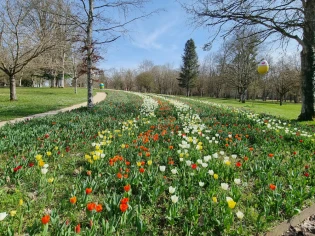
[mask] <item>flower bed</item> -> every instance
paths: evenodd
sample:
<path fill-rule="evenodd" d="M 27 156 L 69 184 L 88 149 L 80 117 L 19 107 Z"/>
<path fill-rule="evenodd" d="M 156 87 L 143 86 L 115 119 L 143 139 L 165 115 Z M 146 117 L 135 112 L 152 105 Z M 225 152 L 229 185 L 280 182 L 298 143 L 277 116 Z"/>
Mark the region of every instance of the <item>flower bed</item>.
<path fill-rule="evenodd" d="M 28 233 L 32 235 L 47 232 L 51 235 L 69 235 L 77 233 L 88 235 L 109 235 L 113 234 L 134 235 L 252 235 L 265 231 L 276 222 L 292 216 L 300 211 L 305 205 L 305 201 L 314 197 L 315 187 L 313 160 L 314 156 L 314 141 L 310 131 L 303 131 L 277 121 L 202 102 L 184 99 L 178 100 L 172 97 L 152 96 L 119 92 L 109 92 L 106 101 L 89 112 L 83 109 L 51 117 L 29 121 L 12 126 L 7 126 L 0 130 L 1 172 L 0 182 L 4 187 L 0 194 L 3 200 L 0 205 L 0 230 L 3 234 L 16 233 Z"/>

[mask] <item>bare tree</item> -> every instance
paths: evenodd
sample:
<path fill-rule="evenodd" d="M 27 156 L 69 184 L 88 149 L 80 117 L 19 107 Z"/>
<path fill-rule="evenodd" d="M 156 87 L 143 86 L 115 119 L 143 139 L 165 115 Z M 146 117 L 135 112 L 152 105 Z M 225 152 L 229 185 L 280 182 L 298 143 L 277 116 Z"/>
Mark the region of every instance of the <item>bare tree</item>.
<path fill-rule="evenodd" d="M 93 68 L 93 55 L 97 47 L 98 46 L 111 43 L 115 41 L 128 31 L 126 27 L 129 24 L 137 20 L 150 16 L 153 12 L 146 14 L 142 13 L 142 8 L 148 0 L 114 0 L 110 1 L 104 0 L 97 1 L 93 0 L 78 0 L 74 6 L 76 6 L 76 11 L 72 18 L 72 22 L 82 30 L 82 34 L 78 36 L 83 43 L 84 41 L 84 49 L 86 53 L 87 77 L 88 99 L 88 108 L 94 107 L 92 90 L 93 88 L 93 80 L 92 76 Z M 131 13 L 135 13 L 137 10 L 140 11 L 140 16 L 136 16 L 130 17 Z"/>
<path fill-rule="evenodd" d="M 35 58 L 47 51 L 55 47 L 56 44 L 54 32 L 55 24 L 49 21 L 50 15 L 46 15 L 42 18 L 34 15 L 34 10 L 37 2 L 17 0 L 7 0 L 1 1 L 0 20 L 0 69 L 9 77 L 10 87 L 10 100 L 17 100 L 15 75 L 21 71 L 25 66 Z"/>
<path fill-rule="evenodd" d="M 290 58 L 282 59 L 279 61 L 275 67 L 274 72 L 271 76 L 274 88 L 279 96 L 280 106 L 283 104 L 283 101 L 286 95 L 291 91 L 299 84 L 299 79 L 298 81 L 299 75 L 299 68 L 295 67 L 291 56 L 291 60 Z"/>
<path fill-rule="evenodd" d="M 182 3 L 182 5 L 192 17 L 191 20 L 198 26 L 206 26 L 208 27 L 219 26 L 215 36 L 227 25 L 230 26 L 224 34 L 225 36 L 234 31 L 237 31 L 244 26 L 255 26 L 260 27 L 258 33 L 262 41 L 274 34 L 278 35 L 280 39 L 294 40 L 302 47 L 301 56 L 301 77 L 302 105 L 301 112 L 297 120 L 311 120 L 314 116 L 314 86 L 313 86 L 315 67 L 315 61 L 314 57 L 315 49 L 315 0 L 281 0 L 277 1 L 263 0 L 239 1 L 229 0 L 225 1 L 219 0 L 197 0 L 190 4 Z"/>

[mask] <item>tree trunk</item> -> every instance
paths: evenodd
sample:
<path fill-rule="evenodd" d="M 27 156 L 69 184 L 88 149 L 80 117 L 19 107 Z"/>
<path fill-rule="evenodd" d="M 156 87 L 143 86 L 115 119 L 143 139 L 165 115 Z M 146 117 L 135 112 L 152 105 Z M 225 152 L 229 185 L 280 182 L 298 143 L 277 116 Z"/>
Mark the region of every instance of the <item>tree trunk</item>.
<path fill-rule="evenodd" d="M 93 108 L 94 105 L 93 100 L 93 92 L 92 69 L 92 40 L 93 20 L 93 6 L 94 0 L 89 0 L 89 11 L 87 27 L 87 40 L 86 44 L 87 48 L 87 85 L 88 99 L 87 106 L 89 109 Z"/>
<path fill-rule="evenodd" d="M 284 105 L 283 104 L 283 95 L 280 95 L 280 106 Z"/>
<path fill-rule="evenodd" d="M 10 87 L 10 101 L 16 101 L 17 99 L 16 90 L 15 75 L 9 75 Z"/>
<path fill-rule="evenodd" d="M 301 89 L 302 91 L 301 96 L 302 104 L 301 113 L 298 118 L 298 120 L 303 121 L 312 120 L 312 119 L 314 115 L 314 103 L 313 82 L 313 75 L 315 70 L 314 65 L 314 50 L 311 46 L 307 49 L 303 48 L 302 52 L 301 53 Z"/>
<path fill-rule="evenodd" d="M 75 78 L 75 94 L 77 94 L 77 78 Z"/>
<path fill-rule="evenodd" d="M 60 87 L 63 88 L 64 88 L 65 84 L 65 52 L 63 49 L 62 62 L 62 77 L 60 83 Z"/>
<path fill-rule="evenodd" d="M 305 18 L 303 34 L 303 41 L 304 45 L 301 54 L 301 88 L 302 92 L 301 96 L 302 104 L 301 113 L 298 118 L 298 120 L 303 121 L 312 120 L 314 115 L 315 115 L 314 110 L 314 84 L 313 86 L 315 67 L 314 55 L 315 37 L 315 22 L 314 18 L 315 12 L 315 1 L 305 1 Z"/>

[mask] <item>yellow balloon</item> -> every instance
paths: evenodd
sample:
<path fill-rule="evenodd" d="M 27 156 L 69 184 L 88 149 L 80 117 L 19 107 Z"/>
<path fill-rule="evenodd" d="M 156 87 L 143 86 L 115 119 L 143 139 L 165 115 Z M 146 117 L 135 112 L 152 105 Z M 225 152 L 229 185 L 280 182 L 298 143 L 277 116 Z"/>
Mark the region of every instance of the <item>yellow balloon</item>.
<path fill-rule="evenodd" d="M 269 70 L 269 65 L 267 61 L 266 60 L 262 60 L 264 61 L 261 61 L 258 65 L 257 69 L 259 74 L 264 74 L 268 72 Z"/>

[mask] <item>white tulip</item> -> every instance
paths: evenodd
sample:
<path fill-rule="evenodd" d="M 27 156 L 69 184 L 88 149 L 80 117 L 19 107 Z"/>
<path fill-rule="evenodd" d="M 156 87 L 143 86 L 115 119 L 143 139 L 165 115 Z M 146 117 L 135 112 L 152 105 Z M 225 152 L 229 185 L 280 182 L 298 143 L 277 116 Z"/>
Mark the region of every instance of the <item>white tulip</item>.
<path fill-rule="evenodd" d="M 211 156 L 209 155 L 205 156 L 204 157 L 204 161 L 207 162 L 210 160 L 211 160 Z"/>
<path fill-rule="evenodd" d="M 226 153 L 223 151 L 218 152 L 221 154 L 219 155 L 224 155 Z"/>
<path fill-rule="evenodd" d="M 177 203 L 178 201 L 178 196 L 174 195 L 173 196 L 172 194 L 171 199 L 173 203 Z"/>
<path fill-rule="evenodd" d="M 186 160 L 186 164 L 187 166 L 191 166 L 192 162 L 190 160 Z"/>
<path fill-rule="evenodd" d="M 176 188 L 171 186 L 169 188 L 169 193 L 173 194 L 174 193 Z"/>
<path fill-rule="evenodd" d="M 161 172 L 165 172 L 166 166 L 159 166 L 159 168 Z"/>
<path fill-rule="evenodd" d="M 4 220 L 8 214 L 6 212 L 2 212 L 1 214 L 0 212 L 0 221 Z"/>
<path fill-rule="evenodd" d="M 207 163 L 202 163 L 202 165 L 201 163 L 202 167 L 206 168 L 208 165 Z"/>
<path fill-rule="evenodd" d="M 47 168 L 46 169 L 50 166 L 48 164 L 44 164 L 43 167 L 43 168 Z"/>
<path fill-rule="evenodd" d="M 224 190 L 228 190 L 229 186 L 227 183 L 221 183 L 221 188 Z"/>
<path fill-rule="evenodd" d="M 42 168 L 41 171 L 41 173 L 45 175 L 48 171 L 48 169 L 46 168 Z"/>
<path fill-rule="evenodd" d="M 234 183 L 238 185 L 241 184 L 241 180 L 236 178 L 234 179 Z"/>
<path fill-rule="evenodd" d="M 172 174 L 177 174 L 177 172 L 178 174 L 177 169 L 173 169 L 171 170 Z"/>
<path fill-rule="evenodd" d="M 199 182 L 199 186 L 202 187 L 203 187 L 205 183 L 203 182 Z"/>
<path fill-rule="evenodd" d="M 214 175 L 214 171 L 212 170 L 210 170 L 208 171 L 209 175 L 213 175 L 212 176 Z"/>
<path fill-rule="evenodd" d="M 215 153 L 213 154 L 212 155 L 213 158 L 218 158 L 218 153 Z"/>
<path fill-rule="evenodd" d="M 203 162 L 200 158 L 199 160 L 198 158 L 197 163 L 202 164 Z"/>
<path fill-rule="evenodd" d="M 238 155 L 234 154 L 230 156 L 234 159 L 238 158 L 237 157 L 237 156 Z"/>
<path fill-rule="evenodd" d="M 241 211 L 237 211 L 239 212 L 236 212 L 236 216 L 240 219 L 241 219 L 245 216 L 244 215 Z"/>

